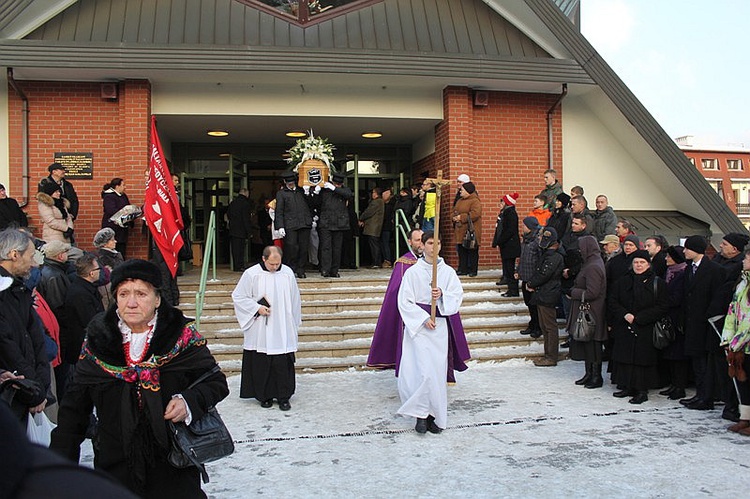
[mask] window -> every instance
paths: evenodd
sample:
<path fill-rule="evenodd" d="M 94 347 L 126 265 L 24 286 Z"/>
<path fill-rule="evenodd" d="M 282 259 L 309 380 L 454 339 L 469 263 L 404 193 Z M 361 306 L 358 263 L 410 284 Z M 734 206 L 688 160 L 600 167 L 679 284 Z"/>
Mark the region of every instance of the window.
<path fill-rule="evenodd" d="M 383 0 L 241 0 L 242 2 L 255 7 L 265 7 L 263 10 L 283 18 L 301 25 L 319 22 L 323 20 L 338 16 L 361 7 L 382 1 Z"/>
<path fill-rule="evenodd" d="M 728 159 L 727 162 L 727 168 L 728 170 L 739 171 L 743 170 L 742 165 L 742 160 L 740 159 Z"/>
<path fill-rule="evenodd" d="M 701 161 L 703 170 L 719 170 L 718 161 L 717 159 L 712 158 L 708 158 L 706 159 L 702 159 Z"/>

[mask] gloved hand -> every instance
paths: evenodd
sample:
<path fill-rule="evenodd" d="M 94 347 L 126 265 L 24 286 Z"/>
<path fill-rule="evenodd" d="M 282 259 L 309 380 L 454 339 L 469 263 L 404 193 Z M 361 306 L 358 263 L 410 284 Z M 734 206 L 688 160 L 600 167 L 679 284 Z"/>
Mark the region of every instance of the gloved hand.
<path fill-rule="evenodd" d="M 324 184 L 324 188 L 328 189 L 332 191 L 336 188 L 335 187 L 332 183 L 328 182 L 325 182 Z"/>
<path fill-rule="evenodd" d="M 314 191 L 315 194 L 319 194 L 321 190 L 321 187 L 318 185 L 316 185 Z"/>
<path fill-rule="evenodd" d="M 314 215 L 313 217 L 313 221 L 316 222 L 319 220 L 319 216 L 318 215 Z"/>
<path fill-rule="evenodd" d="M 277 231 L 279 235 L 283 238 L 285 237 L 286 233 L 284 228 L 281 228 Z"/>
<path fill-rule="evenodd" d="M 72 238 L 74 231 L 74 229 L 70 228 L 69 228 L 63 232 L 64 237 L 68 239 Z"/>
<path fill-rule="evenodd" d="M 306 186 L 303 186 L 303 190 L 305 195 L 309 195 L 310 187 L 308 185 L 304 185 Z"/>
<path fill-rule="evenodd" d="M 317 223 L 314 219 L 312 222 L 312 229 L 315 229 L 317 227 Z"/>

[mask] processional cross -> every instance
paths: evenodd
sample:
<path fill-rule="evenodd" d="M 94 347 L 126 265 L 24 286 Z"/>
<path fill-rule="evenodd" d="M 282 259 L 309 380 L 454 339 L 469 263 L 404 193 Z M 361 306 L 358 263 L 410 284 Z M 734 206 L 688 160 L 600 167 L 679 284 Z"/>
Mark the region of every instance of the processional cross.
<path fill-rule="evenodd" d="M 450 185 L 450 180 L 442 178 L 442 170 L 438 170 L 436 178 L 427 178 L 426 180 L 430 182 L 434 185 L 436 192 L 435 219 L 434 224 L 433 252 L 432 263 L 432 276 L 431 289 L 437 288 L 437 265 L 439 249 L 439 236 L 441 200 L 441 193 L 443 186 Z M 436 300 L 433 296 L 431 299 L 431 320 L 434 321 L 436 317 Z"/>

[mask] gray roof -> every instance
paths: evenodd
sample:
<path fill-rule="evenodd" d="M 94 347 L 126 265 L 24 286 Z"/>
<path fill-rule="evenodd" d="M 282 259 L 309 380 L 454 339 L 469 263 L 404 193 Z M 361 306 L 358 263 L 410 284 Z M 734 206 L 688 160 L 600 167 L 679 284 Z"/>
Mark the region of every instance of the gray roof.
<path fill-rule="evenodd" d="M 659 235 L 665 236 L 670 243 L 675 245 L 680 243 L 680 239 L 693 235 L 701 235 L 707 237 L 712 236 L 709 224 L 679 212 L 675 211 L 629 211 L 617 210 L 618 219 L 626 219 L 634 225 L 635 231 L 643 243 L 648 236 Z"/>

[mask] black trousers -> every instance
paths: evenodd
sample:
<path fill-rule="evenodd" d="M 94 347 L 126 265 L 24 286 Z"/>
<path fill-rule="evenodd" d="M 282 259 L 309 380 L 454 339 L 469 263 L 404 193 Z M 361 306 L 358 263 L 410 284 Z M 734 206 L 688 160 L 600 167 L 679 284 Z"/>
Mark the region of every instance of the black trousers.
<path fill-rule="evenodd" d="M 323 273 L 335 274 L 339 272 L 341 261 L 342 250 L 344 231 L 333 231 L 325 229 L 319 229 L 320 243 L 320 271 Z"/>
<path fill-rule="evenodd" d="M 296 273 L 304 271 L 307 262 L 310 232 L 310 228 L 304 228 L 293 230 L 286 230 L 286 234 L 284 240 L 284 254 L 283 263 L 290 267 Z"/>
<path fill-rule="evenodd" d="M 245 264 L 245 259 L 247 244 L 247 238 L 243 237 L 231 237 L 230 246 L 231 246 L 232 262 L 232 270 L 239 271 L 244 270 Z"/>
<path fill-rule="evenodd" d="M 374 236 L 366 235 L 367 240 L 369 245 L 371 257 L 371 266 L 380 266 L 383 262 L 381 254 L 381 244 L 379 236 Z"/>
<path fill-rule="evenodd" d="M 707 360 L 707 354 L 704 353 L 699 355 L 691 356 L 691 361 L 695 380 L 696 390 L 696 395 L 699 399 L 709 401 L 707 397 L 709 395 L 706 390 Z"/>
<path fill-rule="evenodd" d="M 529 311 L 530 319 L 528 326 L 530 330 L 536 331 L 540 330 L 538 311 L 537 310 L 537 306 L 530 303 L 533 292 L 528 291 L 523 284 L 521 287 L 524 302 L 527 307 Z"/>
<path fill-rule="evenodd" d="M 459 260 L 458 272 L 462 272 L 468 274 L 476 274 L 478 270 L 478 252 L 479 248 L 469 249 L 464 248 L 463 245 L 458 244 L 456 247 L 458 252 Z"/>
<path fill-rule="evenodd" d="M 515 277 L 515 258 L 510 258 L 508 259 L 502 259 L 502 263 L 503 277 L 509 281 L 508 286 L 508 292 L 518 292 L 518 281 Z"/>

